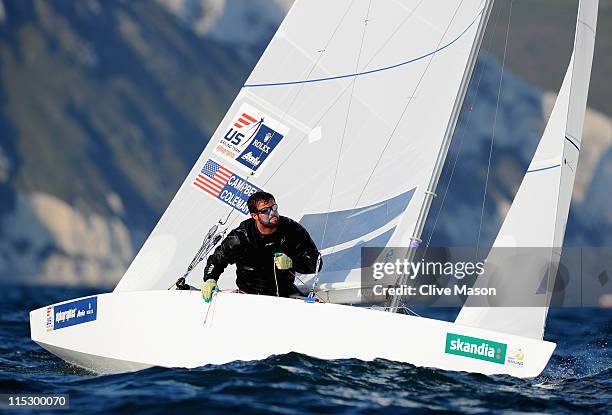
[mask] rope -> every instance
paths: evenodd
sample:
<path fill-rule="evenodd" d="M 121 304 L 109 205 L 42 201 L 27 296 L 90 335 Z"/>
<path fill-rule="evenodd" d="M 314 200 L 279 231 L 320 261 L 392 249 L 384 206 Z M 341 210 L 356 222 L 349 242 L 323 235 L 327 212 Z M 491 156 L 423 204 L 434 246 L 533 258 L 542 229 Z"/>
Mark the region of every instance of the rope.
<path fill-rule="evenodd" d="M 205 316 L 203 323 L 203 325 L 206 325 L 207 323 L 209 313 L 213 308 L 213 313 L 211 317 L 211 325 L 212 323 L 212 319 L 214 316 L 214 305 L 216 304 L 217 292 L 213 292 L 211 301 L 206 311 Z"/>
<path fill-rule="evenodd" d="M 485 208 L 487 191 L 493 150 L 499 106 L 501 95 L 502 85 L 504 74 L 505 65 L 509 35 L 512 13 L 513 0 L 510 1 L 510 2 L 508 19 L 502 64 L 500 79 L 498 89 L 498 93 L 494 118 L 493 128 L 490 147 L 487 170 L 483 198 L 480 221 L 477 238 L 476 249 L 476 257 L 478 257 L 480 240 Z"/>
<path fill-rule="evenodd" d="M 273 257 L 273 270 L 274 278 L 276 286 L 276 291 L 277 297 L 280 297 L 279 290 L 278 282 L 276 272 L 276 265 Z"/>
<path fill-rule="evenodd" d="M 276 287 L 276 291 L 277 297 L 280 297 L 277 277 L 276 270 L 276 266 L 273 258 L 273 267 L 274 273 L 273 271 Z M 300 279 L 293 271 L 289 270 L 287 270 L 290 274 L 294 276 L 301 284 L 305 286 L 306 285 L 303 280 Z M 313 287 L 313 291 L 311 291 L 311 294 L 315 296 L 321 302 L 326 302 L 314 292 L 314 285 Z M 317 261 L 317 269 L 318 267 L 319 261 Z"/>
<path fill-rule="evenodd" d="M 233 292 L 231 293 L 247 294 L 239 289 L 225 289 L 227 290 L 222 290 L 216 291 L 212 293 L 212 298 L 209 306 L 205 314 L 205 316 L 203 324 L 206 325 L 208 317 L 209 311 L 210 313 L 211 308 L 213 308 L 213 313 L 211 317 L 211 323 L 212 325 L 212 320 L 214 317 L 214 308 L 216 308 L 216 301 L 215 301 L 218 294 L 222 293 Z M 213 307 L 213 300 L 215 303 L 215 307 Z"/>

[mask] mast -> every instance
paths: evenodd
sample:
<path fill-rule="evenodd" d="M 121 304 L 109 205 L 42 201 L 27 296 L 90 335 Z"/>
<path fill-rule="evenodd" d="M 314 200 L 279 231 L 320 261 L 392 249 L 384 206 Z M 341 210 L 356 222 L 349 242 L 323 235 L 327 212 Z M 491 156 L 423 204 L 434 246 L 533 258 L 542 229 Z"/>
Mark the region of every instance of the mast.
<path fill-rule="evenodd" d="M 494 4 L 494 0 L 486 0 L 485 8 L 477 30 L 476 40 L 473 44 L 460 86 L 441 146 L 441 149 L 436 160 L 435 166 L 427 188 L 425 191 L 425 197 L 419 213 L 413 235 L 411 237 L 411 243 L 416 242 L 418 247 L 421 241 L 420 237 L 422 233 L 433 199 L 436 195 L 435 191 L 445 162 L 458 119 L 468 88 L 469 84 L 482 43 L 487 24 Z M 391 300 L 389 312 L 397 312 L 401 303 L 402 295 L 394 295 Z M 416 247 L 411 246 L 406 256 L 410 261 L 414 256 L 416 251 Z M 397 279 L 397 285 L 404 285 L 407 281 L 408 276 L 403 276 Z"/>

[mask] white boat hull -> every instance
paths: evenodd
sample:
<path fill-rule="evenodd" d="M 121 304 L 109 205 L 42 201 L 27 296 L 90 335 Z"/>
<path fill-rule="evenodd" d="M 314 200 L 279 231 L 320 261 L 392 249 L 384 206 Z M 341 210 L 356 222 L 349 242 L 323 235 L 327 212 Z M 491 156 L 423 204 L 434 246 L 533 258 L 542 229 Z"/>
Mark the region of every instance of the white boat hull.
<path fill-rule="evenodd" d="M 554 343 L 469 327 L 448 322 L 342 305 L 305 302 L 301 300 L 231 293 L 218 293 L 210 304 L 204 303 L 197 291 L 144 291 L 110 293 L 57 304 L 30 312 L 31 337 L 39 345 L 68 362 L 98 373 L 117 373 L 138 370 L 153 366 L 194 368 L 208 364 L 222 364 L 237 360 L 250 361 L 290 352 L 297 352 L 323 359 L 355 358 L 367 361 L 380 358 L 427 367 L 487 374 L 506 374 L 523 378 L 535 377 L 542 372 L 555 348 Z M 456 337 L 500 345 L 493 362 L 484 360 L 478 354 L 449 350 L 449 340 Z M 487 352 L 486 345 L 478 352 Z"/>

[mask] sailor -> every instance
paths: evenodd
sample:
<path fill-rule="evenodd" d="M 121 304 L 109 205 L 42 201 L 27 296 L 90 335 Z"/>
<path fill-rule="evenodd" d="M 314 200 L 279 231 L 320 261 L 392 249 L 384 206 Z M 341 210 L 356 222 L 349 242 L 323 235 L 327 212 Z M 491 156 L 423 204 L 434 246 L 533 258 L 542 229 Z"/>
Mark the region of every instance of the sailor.
<path fill-rule="evenodd" d="M 213 292 L 218 291 L 217 280 L 228 264 L 236 264 L 236 283 L 240 291 L 245 293 L 287 297 L 293 294 L 300 294 L 294 285 L 295 273 L 310 274 L 314 273 L 318 263 L 319 251 L 304 227 L 289 218 L 279 215 L 278 206 L 272 194 L 259 191 L 249 197 L 247 204 L 251 217 L 229 233 L 208 259 L 204 272 L 204 283 L 202 287 L 202 296 L 207 303 L 211 300 Z"/>

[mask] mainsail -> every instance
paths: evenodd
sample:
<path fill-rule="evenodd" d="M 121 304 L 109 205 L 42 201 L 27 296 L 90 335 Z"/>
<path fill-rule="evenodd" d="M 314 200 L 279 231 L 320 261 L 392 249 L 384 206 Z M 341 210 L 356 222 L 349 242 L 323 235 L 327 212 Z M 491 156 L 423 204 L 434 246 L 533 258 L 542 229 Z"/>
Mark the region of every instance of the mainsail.
<path fill-rule="evenodd" d="M 421 0 L 400 1 L 388 0 L 297 0 L 169 206 L 115 290 L 120 291 L 167 289 L 185 270 L 209 229 L 221 220 L 221 229 L 230 229 L 248 217 L 245 202 L 251 193 L 260 189 L 274 193 L 282 214 L 298 220 L 308 229 L 323 254 L 324 268 L 319 277 L 323 290 L 351 289 L 341 302 L 358 301 L 360 247 L 367 246 L 407 246 L 419 231 L 431 199 L 432 178 L 435 184 L 474 63 L 474 57 L 493 2 L 482 0 L 449 0 L 443 3 Z M 221 277 L 221 286 L 230 285 L 235 277 L 231 266 Z M 310 276 L 301 276 L 306 285 Z"/>
<path fill-rule="evenodd" d="M 502 283 L 507 295 L 507 306 L 475 307 L 479 300 L 470 297 L 456 319 L 456 323 L 541 339 L 543 335 L 546 317 L 558 267 L 565 232 L 580 149 L 594 47 L 598 5 L 598 0 L 586 0 L 579 3 L 573 55 L 555 104 L 542 138 L 494 244 L 489 258 L 505 254 L 503 248 L 530 247 L 537 251 L 519 270 L 506 267 L 494 281 L 486 272 L 478 279 L 477 286 L 483 287 Z M 541 298 L 537 306 L 518 306 L 516 298 L 521 295 L 527 295 L 531 298 Z M 546 268 L 546 274 L 543 282 L 538 272 Z"/>

